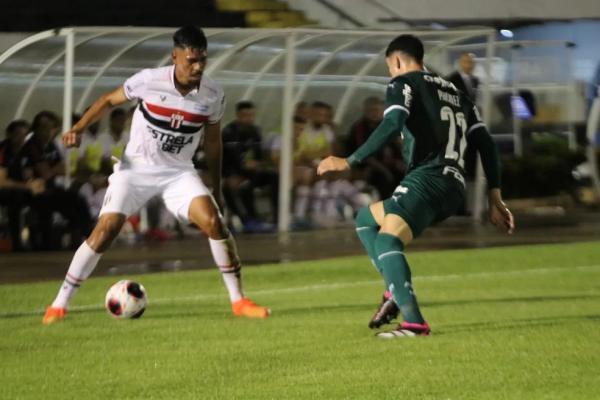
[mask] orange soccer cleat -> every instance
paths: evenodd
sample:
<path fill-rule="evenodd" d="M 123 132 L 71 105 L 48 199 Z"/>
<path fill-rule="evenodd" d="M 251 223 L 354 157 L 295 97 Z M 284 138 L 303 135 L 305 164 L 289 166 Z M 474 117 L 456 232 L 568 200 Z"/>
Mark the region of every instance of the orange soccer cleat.
<path fill-rule="evenodd" d="M 60 308 L 49 306 L 47 308 L 44 316 L 42 322 L 45 325 L 49 325 L 54 323 L 63 321 L 67 312 L 67 308 Z"/>
<path fill-rule="evenodd" d="M 235 316 L 241 317 L 256 318 L 266 318 L 270 315 L 271 311 L 269 308 L 258 305 L 251 300 L 247 298 L 243 298 L 233 303 L 232 304 L 232 310 Z"/>

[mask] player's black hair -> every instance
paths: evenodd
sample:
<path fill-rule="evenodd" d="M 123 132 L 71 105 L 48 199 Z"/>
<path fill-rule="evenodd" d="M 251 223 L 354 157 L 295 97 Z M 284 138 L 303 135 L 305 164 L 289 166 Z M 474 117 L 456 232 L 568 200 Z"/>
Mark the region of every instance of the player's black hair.
<path fill-rule="evenodd" d="M 6 136 L 8 137 L 15 133 L 17 129 L 22 128 L 29 129 L 29 124 L 26 120 L 20 119 L 19 120 L 15 120 L 9 123 L 5 130 Z"/>
<path fill-rule="evenodd" d="M 110 119 L 112 119 L 118 117 L 123 117 L 127 114 L 125 110 L 121 108 L 116 108 L 112 110 L 110 114 Z"/>
<path fill-rule="evenodd" d="M 31 130 L 35 132 L 39 128 L 41 124 L 43 119 L 48 119 L 52 122 L 53 122 L 56 128 L 59 124 L 60 120 L 58 116 L 54 113 L 50 111 L 42 111 L 37 114 L 36 114 L 34 118 L 31 126 Z"/>
<path fill-rule="evenodd" d="M 299 116 L 294 116 L 293 121 L 295 123 L 305 123 L 307 122 L 306 119 Z"/>
<path fill-rule="evenodd" d="M 251 101 L 245 100 L 237 102 L 236 105 L 236 112 L 238 112 L 245 109 L 254 109 L 255 107 L 254 105 Z"/>
<path fill-rule="evenodd" d="M 205 35 L 201 28 L 191 25 L 187 25 L 180 28 L 174 33 L 173 37 L 173 41 L 174 47 L 183 48 L 181 49 L 189 48 L 201 50 L 205 50 L 207 47 L 207 40 Z"/>
<path fill-rule="evenodd" d="M 397 51 L 401 52 L 408 56 L 412 58 L 420 64 L 424 63 L 423 62 L 424 50 L 423 44 L 420 39 L 413 35 L 405 34 L 397 37 L 390 42 L 387 48 L 385 54 L 387 58 L 392 54 Z"/>

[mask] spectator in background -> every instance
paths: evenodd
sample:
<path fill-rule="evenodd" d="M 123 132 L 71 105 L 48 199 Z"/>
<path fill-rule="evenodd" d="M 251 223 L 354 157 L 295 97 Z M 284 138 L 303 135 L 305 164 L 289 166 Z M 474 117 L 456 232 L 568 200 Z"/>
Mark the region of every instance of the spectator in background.
<path fill-rule="evenodd" d="M 255 205 L 255 188 L 268 187 L 273 218 L 276 223 L 278 204 L 278 174 L 267 167 L 266 160 L 263 154 L 261 130 L 255 125 L 256 112 L 254 104 L 249 101 L 241 101 L 236 104 L 236 119 L 225 127 L 222 134 L 223 142 L 223 192 L 228 208 L 241 219 L 245 231 L 250 232 L 270 231 L 274 226 L 260 221 Z"/>
<path fill-rule="evenodd" d="M 398 138 L 390 142 L 372 157 L 368 158 L 363 165 L 353 171 L 353 180 L 362 180 L 366 182 L 377 189 L 380 198 L 386 198 L 390 197 L 404 173 L 405 166 L 402 161 L 402 148 L 401 139 Z M 375 129 L 383 119 L 384 103 L 381 99 L 374 97 L 370 97 L 364 100 L 363 116 L 352 125 L 345 142 L 345 154 L 350 155 L 367 140 Z"/>
<path fill-rule="evenodd" d="M 325 155 L 332 153 L 332 147 L 335 140 L 335 134 L 329 123 L 331 112 L 331 108 L 328 104 L 319 101 L 315 101 L 310 108 L 308 124 L 307 122 L 302 133 L 298 139 L 298 150 L 303 157 L 315 164 Z"/>
<path fill-rule="evenodd" d="M 333 113 L 332 106 L 316 100 L 310 107 L 310 119 L 297 139 L 294 153 L 296 165 L 306 170 L 310 169 L 312 177 L 309 185 L 307 180 L 302 180 L 303 184 L 299 184 L 296 188 L 295 211 L 296 224 L 300 227 L 304 227 L 306 223 L 307 208 L 309 204 L 312 221 L 320 225 L 329 226 L 336 224 L 341 216 L 341 211 L 345 205 L 351 205 L 353 209 L 358 205 L 357 200 L 358 190 L 349 180 L 349 174 L 332 174 L 323 179 L 316 178 L 316 166 L 320 158 L 327 154 L 341 154 L 336 145 L 335 134 L 330 124 Z"/>
<path fill-rule="evenodd" d="M 44 181 L 40 179 L 27 179 L 21 175 L 21 170 L 18 160 L 18 154 L 21 149 L 30 130 L 29 124 L 23 120 L 17 120 L 10 123 L 6 129 L 6 139 L 0 142 L 0 205 L 6 207 L 8 216 L 9 233 L 11 242 L 11 247 L 13 251 L 20 251 L 24 250 L 21 238 L 22 225 L 21 222 L 21 211 L 30 204 L 32 197 L 44 191 Z"/>
<path fill-rule="evenodd" d="M 309 110 L 310 112 L 308 105 L 306 101 L 301 101 L 296 104 L 294 112 L 294 116 L 296 116 L 306 121 L 309 119 Z"/>
<path fill-rule="evenodd" d="M 299 115 L 295 115 L 293 122 L 293 158 L 292 181 L 295 197 L 293 209 L 294 225 L 297 228 L 311 227 L 308 220 L 308 208 L 310 203 L 311 189 L 316 177 L 316 172 L 312 158 L 307 156 L 300 144 L 300 139 L 306 127 L 307 121 Z M 281 150 L 281 145 L 282 139 L 280 134 L 274 137 L 271 149 L 271 158 L 275 166 L 280 166 Z"/>
<path fill-rule="evenodd" d="M 85 161 L 82 169 L 88 174 L 79 191 L 88 204 L 91 215 L 96 219 L 102 206 L 104 197 L 108 183 L 108 177 L 113 171 L 114 158 L 121 159 L 128 138 L 123 138 L 123 134 L 127 120 L 127 113 L 124 109 L 116 108 L 110 114 L 108 131 L 98 135 L 98 127 L 93 124 L 89 134 L 85 132 L 82 141 L 83 158 Z M 101 149 L 100 162 L 98 165 L 98 157 Z M 71 151 L 76 151 L 81 149 L 77 148 Z"/>
<path fill-rule="evenodd" d="M 103 165 L 102 169 L 105 174 L 110 175 L 113 171 L 113 158 L 120 159 L 122 158 L 128 138 L 126 132 L 126 126 L 128 118 L 127 111 L 121 108 L 116 108 L 111 111 L 109 119 L 109 127 L 108 132 L 103 133 L 100 137 L 100 140 L 103 144 L 104 153 L 103 156 Z"/>
<path fill-rule="evenodd" d="M 52 228 L 52 212 L 58 212 L 68 220 L 71 236 L 71 246 L 78 246 L 84 235 L 88 234 L 91 227 L 91 219 L 87 205 L 84 199 L 74 192 L 66 190 L 59 185 L 57 178 L 64 173 L 65 167 L 62 155 L 54 140 L 59 131 L 59 119 L 54 113 L 47 111 L 42 111 L 35 116 L 32 125 L 32 133 L 28 138 L 19 153 L 17 163 L 21 167 L 20 176 L 22 182 L 26 182 L 31 178 L 44 180 L 45 190 L 32 198 L 31 206 L 37 218 L 36 233 L 32 239 L 34 248 L 43 250 L 56 249 L 60 247 L 60 235 L 56 235 Z"/>
<path fill-rule="evenodd" d="M 79 150 L 79 158 L 77 168 L 78 174 L 81 173 L 85 178 L 86 181 L 92 174 L 101 172 L 104 155 L 105 154 L 103 141 L 101 141 L 99 131 L 100 125 L 99 121 L 87 127 L 89 128 L 83 133 Z"/>
<path fill-rule="evenodd" d="M 476 64 L 475 61 L 474 54 L 470 53 L 463 53 L 458 60 L 458 70 L 449 75 L 446 79 L 454 84 L 457 88 L 468 96 L 475 104 L 477 99 L 477 92 L 479 85 L 479 80 L 473 73 Z"/>

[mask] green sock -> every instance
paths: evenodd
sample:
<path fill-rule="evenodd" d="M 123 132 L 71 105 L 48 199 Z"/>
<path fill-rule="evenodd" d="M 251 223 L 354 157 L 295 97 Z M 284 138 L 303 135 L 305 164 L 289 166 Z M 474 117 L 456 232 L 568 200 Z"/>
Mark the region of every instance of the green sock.
<path fill-rule="evenodd" d="M 356 231 L 358 236 L 373 264 L 380 274 L 382 274 L 382 270 L 378 265 L 377 258 L 377 254 L 375 250 L 375 243 L 379 230 L 379 226 L 375 220 L 368 206 L 361 208 L 357 214 L 356 219 Z"/>
<path fill-rule="evenodd" d="M 379 233 L 375 241 L 375 247 L 378 257 L 377 262 L 382 271 L 388 290 L 390 291 L 406 322 L 417 323 L 425 323 L 418 306 L 416 297 L 412 289 L 411 272 L 403 252 L 404 248 L 403 244 L 399 238 L 393 235 L 383 233 Z"/>

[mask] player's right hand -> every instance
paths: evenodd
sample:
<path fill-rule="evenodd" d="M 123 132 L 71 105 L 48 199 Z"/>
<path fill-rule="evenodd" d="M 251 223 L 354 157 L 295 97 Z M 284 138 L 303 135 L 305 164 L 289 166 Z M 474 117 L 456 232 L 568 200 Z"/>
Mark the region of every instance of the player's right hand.
<path fill-rule="evenodd" d="M 320 161 L 317 170 L 317 175 L 322 175 L 328 172 L 343 171 L 351 169 L 349 165 L 345 158 L 343 158 L 332 156 L 330 156 Z"/>
<path fill-rule="evenodd" d="M 490 194 L 489 201 L 489 207 L 490 221 L 496 226 L 504 230 L 509 234 L 513 233 L 515 228 L 514 219 L 513 215 L 502 200 L 499 189 L 493 189 Z"/>
<path fill-rule="evenodd" d="M 81 144 L 81 135 L 76 132 L 77 131 L 71 130 L 67 132 L 65 132 L 62 136 L 62 141 L 66 148 L 70 148 L 77 147 Z"/>

